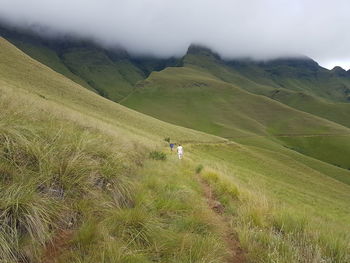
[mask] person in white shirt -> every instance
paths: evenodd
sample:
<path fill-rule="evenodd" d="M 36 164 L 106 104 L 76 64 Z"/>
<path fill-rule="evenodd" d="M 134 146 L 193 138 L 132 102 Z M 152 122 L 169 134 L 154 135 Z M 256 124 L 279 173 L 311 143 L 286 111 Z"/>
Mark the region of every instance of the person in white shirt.
<path fill-rule="evenodd" d="M 179 146 L 177 148 L 178 158 L 181 159 L 182 159 L 184 151 L 183 152 L 183 148 L 180 143 Z"/>

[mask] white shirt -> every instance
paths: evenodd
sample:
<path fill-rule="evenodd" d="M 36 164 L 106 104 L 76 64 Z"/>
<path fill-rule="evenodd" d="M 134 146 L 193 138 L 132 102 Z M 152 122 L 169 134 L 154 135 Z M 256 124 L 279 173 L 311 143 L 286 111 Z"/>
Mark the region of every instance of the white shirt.
<path fill-rule="evenodd" d="M 183 154 L 183 147 L 182 146 L 178 146 L 177 149 L 178 154 Z"/>

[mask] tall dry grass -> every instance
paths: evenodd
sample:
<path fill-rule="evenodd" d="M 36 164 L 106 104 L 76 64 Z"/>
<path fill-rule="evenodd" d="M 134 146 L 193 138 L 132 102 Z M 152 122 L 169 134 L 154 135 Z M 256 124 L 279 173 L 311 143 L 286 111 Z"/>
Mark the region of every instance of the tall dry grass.
<path fill-rule="evenodd" d="M 120 145 L 112 138 L 108 137 L 93 129 L 88 129 L 68 121 L 62 121 L 55 116 L 31 107 L 20 107 L 8 97 L 2 96 L 0 102 L 1 111 L 0 116 L 0 224 L 2 231 L 0 237 L 0 262 L 13 262 L 17 261 L 34 262 L 39 261 L 45 248 L 52 240 L 58 230 L 79 227 L 82 210 L 95 209 L 99 206 L 118 208 L 133 206 L 133 187 L 132 178 L 133 172 L 142 161 L 143 147 L 139 147 L 136 151 L 129 152 L 125 149 L 119 149 Z M 94 207 L 79 207 L 78 202 L 83 199 L 95 200 Z"/>
<path fill-rule="evenodd" d="M 231 219 L 232 226 L 237 233 L 242 246 L 247 252 L 247 257 L 249 262 L 284 262 L 293 263 L 302 262 L 307 263 L 311 262 L 344 263 L 350 261 L 350 237 L 349 233 L 341 233 L 333 222 L 328 222 L 317 220 L 309 216 L 307 212 L 283 206 L 279 203 L 267 198 L 263 192 L 249 190 L 241 184 L 234 180 L 233 176 L 227 174 L 227 170 L 218 171 L 209 168 L 202 173 L 203 178 L 213 187 L 215 194 L 220 201 L 224 204 L 226 213 Z"/>

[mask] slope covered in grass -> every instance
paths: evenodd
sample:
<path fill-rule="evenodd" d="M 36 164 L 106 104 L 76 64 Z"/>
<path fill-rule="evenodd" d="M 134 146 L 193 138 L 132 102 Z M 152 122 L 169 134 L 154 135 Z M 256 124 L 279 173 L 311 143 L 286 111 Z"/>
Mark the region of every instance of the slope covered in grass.
<path fill-rule="evenodd" d="M 345 103 L 328 101 L 323 99 L 300 92 L 295 92 L 284 89 L 277 89 L 272 91 L 268 96 L 291 107 L 298 109 L 302 111 L 310 113 L 335 122 L 340 124 L 349 128 L 350 126 L 350 103 Z"/>
<path fill-rule="evenodd" d="M 127 51 L 120 47 L 115 47 L 107 49 L 96 44 L 92 40 L 66 36 L 59 38 L 53 38 L 42 36 L 34 32 L 19 29 L 4 25 L 0 25 L 0 35 L 5 38 L 28 55 L 86 88 L 92 90 L 109 99 L 118 102 L 130 93 L 138 81 L 143 79 L 153 71 L 157 71 L 171 65 L 176 65 L 179 59 L 171 58 L 168 59 L 149 57 L 144 56 L 135 58 L 130 56 Z"/>
<path fill-rule="evenodd" d="M 350 77 L 346 74 L 337 74 L 320 66 L 314 61 L 307 57 L 300 57 L 298 58 L 282 58 L 264 62 L 257 62 L 245 60 L 231 61 L 226 62 L 226 65 L 236 70 L 245 76 L 257 82 L 257 83 L 266 84 L 270 86 L 283 88 L 294 91 L 307 93 L 318 97 L 337 102 L 349 102 L 350 86 Z"/>
<path fill-rule="evenodd" d="M 0 83 L 4 86 L 17 89 L 21 91 L 25 94 L 29 93 L 44 103 L 50 103 L 56 109 L 62 105 L 86 116 L 79 121 L 88 123 L 88 117 L 95 117 L 105 122 L 105 126 L 116 124 L 122 129 L 138 134 L 144 134 L 147 136 L 170 136 L 187 140 L 199 140 L 208 141 L 221 139 L 191 130 L 186 130 L 157 120 L 138 113 L 98 96 L 94 93 L 85 89 L 61 75 L 32 59 L 23 53 L 20 52 L 2 38 L 1 43 L 1 67 L 2 77 Z M 98 126 L 92 123 L 91 126 Z"/>
<path fill-rule="evenodd" d="M 347 147 L 342 147 L 350 142 L 350 130 L 343 126 L 301 111 L 296 110 L 266 97 L 253 94 L 243 90 L 214 76 L 198 67 L 192 66 L 184 66 L 186 67 L 168 68 L 158 73 L 152 73 L 150 77 L 141 84 L 135 92 L 122 102 L 124 105 L 158 118 L 162 120 L 231 139 L 248 136 L 271 136 L 279 139 L 285 143 L 284 136 L 289 136 L 287 146 L 306 154 L 334 164 L 336 159 L 340 156 L 339 164 L 345 168 L 350 168 L 350 162 L 345 157 L 350 153 Z M 309 136 L 328 135 L 345 135 L 336 140 L 325 140 L 316 151 L 311 149 L 311 145 L 307 143 L 301 145 L 300 138 Z M 322 157 L 317 153 L 322 151 Z"/>
<path fill-rule="evenodd" d="M 4 26 L 0 29 L 1 34 L 30 56 L 83 86 L 97 92 L 101 95 L 119 103 L 132 92 L 138 82 L 148 76 L 153 71 L 158 71 L 170 66 L 189 65 L 198 67 L 222 80 L 233 84 L 252 93 L 266 96 L 292 107 L 335 122 L 345 126 L 350 127 L 348 115 L 350 111 L 350 105 L 347 99 L 350 93 L 350 74 L 338 67 L 330 71 L 323 68 L 307 57 L 278 59 L 264 62 L 258 62 L 246 59 L 224 60 L 207 48 L 191 45 L 186 55 L 180 59 L 171 58 L 165 59 L 150 57 L 130 57 L 126 51 L 120 48 L 108 50 L 97 46 L 89 40 L 73 39 L 75 38 L 52 39 L 39 36 L 32 32 L 27 32 Z"/>
<path fill-rule="evenodd" d="M 57 72 L 85 87 L 96 92 L 92 87 L 87 84 L 85 80 L 74 74 L 71 71 L 62 61 L 58 55 L 55 51 L 45 46 L 38 43 L 31 43 L 28 41 L 23 41 L 15 39 L 10 39 L 11 42 L 24 52 L 30 56 L 51 68 Z"/>
<path fill-rule="evenodd" d="M 348 262 L 350 253 L 347 226 L 349 219 L 349 187 L 346 181 L 350 172 L 305 156 L 262 137 L 260 142 L 233 143 L 221 138 L 166 123 L 126 108 L 103 98 L 55 72 L 27 56 L 6 41 L 0 40 L 0 174 L 0 223 L 3 230 L 0 234 L 0 258 L 2 262 L 167 262 L 230 262 L 234 259 L 232 241 L 242 249 L 246 262 Z M 181 163 L 163 140 L 167 136 L 178 142 L 184 142 L 185 158 Z M 210 208 L 201 180 L 207 183 L 222 207 L 219 214 Z M 166 153 L 166 160 L 160 161 L 148 158 L 151 151 L 162 151 Z M 198 169 L 200 163 L 205 169 Z"/>
<path fill-rule="evenodd" d="M 195 180 L 186 174 L 187 166 L 179 169 L 168 164 L 157 168 L 157 161 L 147 161 L 149 152 L 160 145 L 166 135 L 178 140 L 218 142 L 222 139 L 165 123 L 132 111 L 109 101 L 83 88 L 30 58 L 2 39 L 0 48 L 1 66 L 0 85 L 1 89 L 0 148 L 1 193 L 0 206 L 2 211 L 0 216 L 1 232 L 0 258 L 2 262 L 24 261 L 29 262 L 165 262 L 184 262 L 191 258 L 199 262 L 203 261 L 222 262 L 226 258 L 228 249 L 222 239 L 220 231 L 211 217 L 210 210 L 201 199 L 199 190 L 195 185 Z M 154 204 L 154 195 L 160 203 Z M 163 173 L 163 179 L 156 178 Z M 173 196 L 171 203 L 168 196 Z"/>
<path fill-rule="evenodd" d="M 289 106 L 338 123 L 347 127 L 350 127 L 348 115 L 350 111 L 350 105 L 347 99 L 349 93 L 350 79 L 350 75 L 336 75 L 332 72 L 318 66 L 317 63 L 308 58 L 292 59 L 283 59 L 262 63 L 246 60 L 240 60 L 224 61 L 217 55 L 210 50 L 202 47 L 192 46 L 186 55 L 183 59 L 184 65 L 197 67 L 215 76 L 220 79 L 257 95 L 263 95 L 283 103 Z"/>
<path fill-rule="evenodd" d="M 1 94 L 1 110 L 0 133 L 0 154 L 1 190 L 0 207 L 2 212 L 0 216 L 1 233 L 0 258 L 2 262 L 155 262 L 187 262 L 191 260 L 198 262 L 224 262 L 228 254 L 228 249 L 223 239 L 221 230 L 201 196 L 200 190 L 195 184 L 191 167 L 186 165 L 180 168 L 176 162 L 162 164 L 157 161 L 147 160 L 148 153 L 157 143 L 150 140 L 146 146 L 132 135 L 116 133 L 110 136 L 110 131 L 74 124 L 74 117 L 81 117 L 74 113 L 67 119 L 59 118 L 45 104 L 38 108 L 21 99 L 22 109 L 18 111 L 18 104 L 13 102 L 14 96 Z"/>
<path fill-rule="evenodd" d="M 114 101 L 119 101 L 130 93 L 137 82 L 145 78 L 144 73 L 130 62 L 127 57 L 122 56 L 120 57 L 116 57 L 114 60 L 105 52 L 96 48 L 87 46 L 88 47 L 76 47 L 65 49 L 62 55 L 62 60 L 72 72 L 84 79 L 89 85 L 93 87 L 103 96 Z"/>

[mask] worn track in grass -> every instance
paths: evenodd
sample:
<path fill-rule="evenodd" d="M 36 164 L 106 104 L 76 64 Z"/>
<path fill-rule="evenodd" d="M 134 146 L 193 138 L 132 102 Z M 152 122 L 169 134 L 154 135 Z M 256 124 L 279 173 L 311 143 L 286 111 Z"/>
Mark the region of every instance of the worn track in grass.
<path fill-rule="evenodd" d="M 200 175 L 197 175 L 198 180 L 202 187 L 204 195 L 207 201 L 208 206 L 214 211 L 218 220 L 222 225 L 224 229 L 224 238 L 228 247 L 230 251 L 230 254 L 226 261 L 229 263 L 246 263 L 247 261 L 245 252 L 242 248 L 238 239 L 237 235 L 232 228 L 229 223 L 228 218 L 224 214 L 225 207 L 218 201 L 215 195 L 212 190 L 210 185 L 201 178 Z"/>

